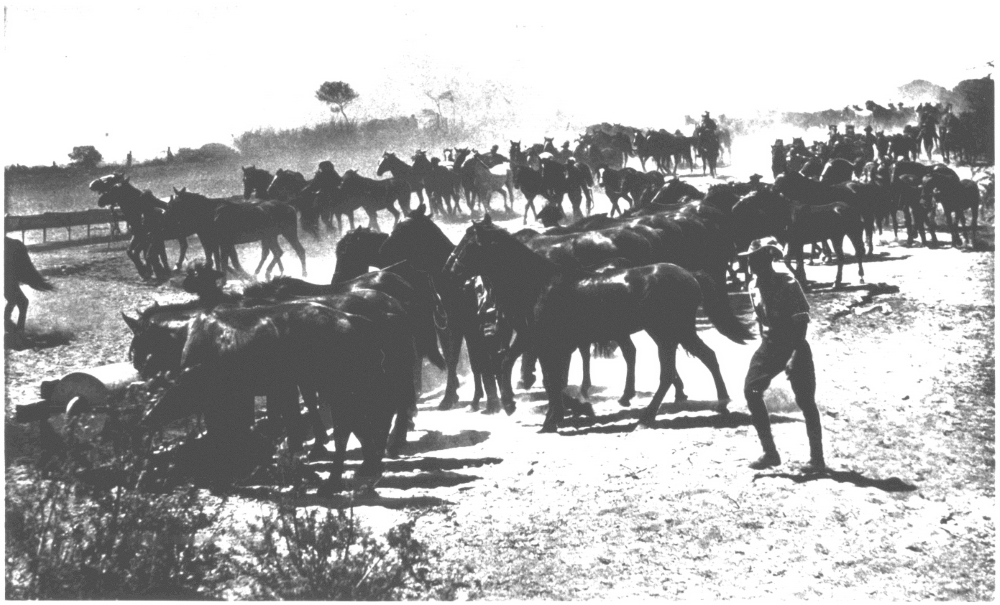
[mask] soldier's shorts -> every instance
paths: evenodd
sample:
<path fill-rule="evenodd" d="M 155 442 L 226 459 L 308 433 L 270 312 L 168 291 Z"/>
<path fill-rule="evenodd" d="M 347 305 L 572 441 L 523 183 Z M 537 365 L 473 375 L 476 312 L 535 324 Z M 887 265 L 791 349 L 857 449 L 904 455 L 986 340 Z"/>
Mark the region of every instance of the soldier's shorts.
<path fill-rule="evenodd" d="M 764 336 L 758 349 L 752 357 L 745 381 L 744 392 L 762 394 L 769 386 L 773 378 L 785 370 L 799 404 L 806 402 L 803 398 L 810 401 L 815 397 L 816 383 L 815 370 L 810 346 L 805 338 L 806 328 L 798 330 L 770 331 Z"/>

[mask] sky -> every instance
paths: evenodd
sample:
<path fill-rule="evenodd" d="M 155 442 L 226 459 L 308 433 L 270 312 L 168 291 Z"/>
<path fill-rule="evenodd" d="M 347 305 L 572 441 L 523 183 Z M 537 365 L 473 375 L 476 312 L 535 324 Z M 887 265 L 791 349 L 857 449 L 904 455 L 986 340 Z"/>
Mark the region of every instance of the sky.
<path fill-rule="evenodd" d="M 130 150 L 137 161 L 165 155 L 166 148 L 197 147 L 210 142 L 229 144 L 242 133 L 260 128 L 290 129 L 331 120 L 329 108 L 314 97 L 321 82 L 347 81 L 361 97 L 346 109 L 349 117 L 362 119 L 415 114 L 432 106 L 426 95 L 453 90 L 463 113 L 503 112 L 516 116 L 517 130 L 508 135 L 539 141 L 551 123 L 617 122 L 640 127 L 682 128 L 684 114 L 747 115 L 766 110 L 812 111 L 872 100 L 890 103 L 898 86 L 920 78 L 950 88 L 963 79 L 986 76 L 995 57 L 996 4 L 971 1 L 812 3 L 765 0 L 754 2 L 562 2 L 507 0 L 497 3 L 443 0 L 358 2 L 194 2 L 179 0 L 153 2 L 8 0 L 4 14 L 3 165 L 66 163 L 73 146 L 94 145 L 108 160 L 121 162 Z"/>

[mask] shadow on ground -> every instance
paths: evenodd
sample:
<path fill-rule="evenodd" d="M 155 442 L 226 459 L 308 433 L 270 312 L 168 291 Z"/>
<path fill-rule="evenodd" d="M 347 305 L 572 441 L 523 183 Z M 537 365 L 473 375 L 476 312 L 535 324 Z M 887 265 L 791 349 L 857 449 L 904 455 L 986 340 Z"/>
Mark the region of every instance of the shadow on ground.
<path fill-rule="evenodd" d="M 772 473 L 756 473 L 753 480 L 768 478 L 780 478 L 789 479 L 796 483 L 804 483 L 824 479 L 829 479 L 841 483 L 848 483 L 860 487 L 871 487 L 888 492 L 909 492 L 917 490 L 917 486 L 907 483 L 896 477 L 892 477 L 885 479 L 878 479 L 866 477 L 857 471 L 840 471 L 829 469 L 825 471 L 816 473 L 805 473 L 797 474 L 780 472 Z"/>
<path fill-rule="evenodd" d="M 75 338 L 75 334 L 69 331 L 57 329 L 49 330 L 41 330 L 29 328 L 22 332 L 4 332 L 4 350 L 36 350 L 56 347 L 68 344 Z"/>

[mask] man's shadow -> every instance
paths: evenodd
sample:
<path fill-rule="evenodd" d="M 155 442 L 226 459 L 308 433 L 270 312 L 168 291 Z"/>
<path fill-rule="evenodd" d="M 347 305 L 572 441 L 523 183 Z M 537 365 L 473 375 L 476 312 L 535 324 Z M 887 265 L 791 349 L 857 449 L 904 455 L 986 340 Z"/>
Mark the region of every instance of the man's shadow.
<path fill-rule="evenodd" d="M 797 474 L 784 472 L 764 473 L 758 473 L 754 475 L 753 481 L 765 478 L 780 478 L 789 479 L 796 483 L 803 483 L 823 479 L 830 479 L 840 483 L 849 483 L 859 487 L 872 487 L 887 492 L 897 493 L 915 491 L 917 486 L 907 483 L 896 477 L 892 477 L 885 479 L 878 479 L 866 477 L 857 471 L 841 471 L 830 469 L 818 472 Z"/>

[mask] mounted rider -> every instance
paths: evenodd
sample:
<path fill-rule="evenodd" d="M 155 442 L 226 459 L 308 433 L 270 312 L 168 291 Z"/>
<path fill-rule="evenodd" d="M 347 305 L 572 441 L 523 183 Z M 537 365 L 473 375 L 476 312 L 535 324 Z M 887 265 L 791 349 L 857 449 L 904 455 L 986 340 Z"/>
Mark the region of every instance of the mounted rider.
<path fill-rule="evenodd" d="M 488 153 L 482 155 L 481 158 L 486 165 L 491 168 L 502 163 L 507 163 L 511 160 L 499 153 L 499 146 L 494 143 Z"/>
<path fill-rule="evenodd" d="M 702 132 L 715 134 L 718 130 L 718 126 L 716 122 L 710 117 L 710 113 L 707 111 L 705 111 L 702 117 L 700 128 Z"/>
<path fill-rule="evenodd" d="M 336 171 L 332 162 L 325 160 L 318 163 L 318 169 L 315 174 L 313 179 L 306 187 L 303 191 L 303 194 L 315 193 L 318 194 L 329 194 L 340 186 L 341 181 L 341 177 Z"/>

